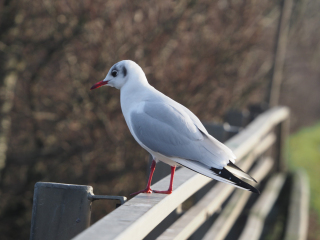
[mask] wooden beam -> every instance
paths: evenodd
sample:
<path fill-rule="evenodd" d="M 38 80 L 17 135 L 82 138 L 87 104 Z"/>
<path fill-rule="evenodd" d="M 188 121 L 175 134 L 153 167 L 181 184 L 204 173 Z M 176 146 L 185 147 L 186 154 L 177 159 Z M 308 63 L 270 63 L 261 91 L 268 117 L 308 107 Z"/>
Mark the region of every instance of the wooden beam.
<path fill-rule="evenodd" d="M 210 240 L 214 239 L 217 240 L 224 239 L 227 235 L 229 231 L 232 227 L 237 218 L 240 214 L 251 194 L 250 192 L 237 189 L 236 191 L 221 213 L 207 233 L 205 235 L 203 239 L 206 240 Z M 272 168 L 274 163 L 274 160 L 268 157 L 269 158 L 262 159 L 250 174 L 256 179 L 260 181 L 267 175 Z M 255 183 L 251 185 L 256 185 Z"/>
<path fill-rule="evenodd" d="M 291 191 L 290 201 L 289 206 L 289 214 L 286 229 L 284 240 L 303 240 L 307 239 L 308 224 L 309 202 L 310 195 L 309 184 L 308 178 L 306 172 L 301 169 L 294 173 L 293 178 L 293 185 Z"/>
<path fill-rule="evenodd" d="M 260 239 L 260 236 L 262 232 L 265 220 L 269 212 L 270 212 L 280 193 L 286 178 L 286 174 L 282 173 L 278 173 L 271 178 L 268 182 L 263 192 L 250 211 L 249 217 L 242 233 L 239 238 L 239 240 L 245 240 L 249 239 L 252 240 L 256 240 Z"/>

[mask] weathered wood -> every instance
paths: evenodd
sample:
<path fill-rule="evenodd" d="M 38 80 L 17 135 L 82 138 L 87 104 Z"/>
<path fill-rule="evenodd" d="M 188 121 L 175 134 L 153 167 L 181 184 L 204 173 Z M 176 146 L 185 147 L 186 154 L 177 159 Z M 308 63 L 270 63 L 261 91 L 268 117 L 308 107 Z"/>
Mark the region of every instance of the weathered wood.
<path fill-rule="evenodd" d="M 219 182 L 195 205 L 190 209 L 172 225 L 164 232 L 157 238 L 158 240 L 173 239 L 186 239 L 192 235 L 212 214 L 220 208 L 222 204 L 229 196 L 235 188 L 233 186 L 229 185 Z M 271 133 L 249 154 L 246 158 L 239 162 L 238 166 L 242 168 L 246 172 L 252 165 L 255 159 L 272 145 L 275 139 L 274 135 Z"/>
<path fill-rule="evenodd" d="M 249 192 L 238 189 L 231 198 L 212 226 L 206 234 L 203 239 L 205 240 L 209 240 L 216 239 L 214 240 L 224 239 L 233 225 L 237 218 L 241 212 L 250 196 L 251 193 Z M 258 181 L 261 181 L 269 172 L 273 168 L 274 160 L 268 157 L 261 160 L 250 174 Z M 256 185 L 255 183 L 251 185 Z"/>
<path fill-rule="evenodd" d="M 307 175 L 304 170 L 300 169 L 294 173 L 293 179 L 293 183 L 290 200 L 289 207 L 289 213 L 284 240 L 303 240 L 307 239 L 308 222 L 309 202 L 310 193 L 309 192 L 309 184 Z"/>
<path fill-rule="evenodd" d="M 210 181 L 210 179 L 187 169 L 183 168 L 177 171 L 173 185 L 174 189 L 173 193 L 169 195 L 157 194 L 140 194 L 129 201 L 106 216 L 73 239 L 79 240 L 90 239 L 142 239 L 167 216 L 184 201 Z M 278 107 L 268 111 L 257 118 L 245 129 L 225 143 L 227 144 L 240 160 L 252 151 L 258 143 L 272 130 L 274 126 L 285 119 L 289 115 L 289 110 L 284 107 Z M 167 189 L 170 180 L 169 176 L 151 186 L 155 189 Z"/>
<path fill-rule="evenodd" d="M 259 198 L 250 211 L 249 217 L 245 227 L 238 240 L 258 240 L 262 232 L 264 223 L 266 218 L 268 214 L 271 210 L 279 195 L 284 183 L 286 178 L 286 174 L 282 173 L 278 173 L 271 178 L 268 182 L 264 190 Z"/>

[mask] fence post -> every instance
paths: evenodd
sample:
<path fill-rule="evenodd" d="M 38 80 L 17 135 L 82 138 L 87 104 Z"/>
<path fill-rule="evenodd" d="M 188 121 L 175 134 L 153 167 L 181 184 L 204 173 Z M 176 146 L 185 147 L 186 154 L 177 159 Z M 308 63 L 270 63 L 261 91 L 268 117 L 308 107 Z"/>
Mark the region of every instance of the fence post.
<path fill-rule="evenodd" d="M 286 119 L 277 126 L 275 130 L 276 130 L 277 138 L 275 145 L 275 169 L 278 173 L 279 172 L 287 171 L 287 167 L 286 150 L 286 144 L 287 138 L 289 135 L 290 122 L 290 118 L 289 117 Z"/>
<path fill-rule="evenodd" d="M 92 186 L 65 184 L 55 183 L 37 182 L 35 185 L 33 202 L 32 217 L 30 240 L 43 240 L 41 239 L 52 240 L 57 239 L 62 240 L 66 240 L 70 239 L 90 226 L 91 208 L 91 202 L 88 198 L 88 196 L 93 194 Z"/>

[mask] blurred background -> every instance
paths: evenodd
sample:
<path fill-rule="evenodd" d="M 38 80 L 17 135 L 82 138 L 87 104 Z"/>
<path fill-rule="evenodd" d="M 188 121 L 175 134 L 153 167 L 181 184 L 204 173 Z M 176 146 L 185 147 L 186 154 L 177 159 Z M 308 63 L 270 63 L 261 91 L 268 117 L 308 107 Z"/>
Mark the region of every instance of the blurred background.
<path fill-rule="evenodd" d="M 282 1 L 278 0 L 219 0 L 149 1 L 61 0 L 57 1 L 41 0 L 0 0 L 0 7 L 0 178 L 0 225 L 1 239 L 29 239 L 34 184 L 39 181 L 92 185 L 95 194 L 116 195 L 127 195 L 145 187 L 149 154 L 135 142 L 128 129 L 122 115 L 118 89 L 104 88 L 90 92 L 90 86 L 103 79 L 113 64 L 121 60 L 130 59 L 138 63 L 143 69 L 151 85 L 190 109 L 203 121 L 221 122 L 228 109 L 246 109 L 248 105 L 266 102 L 269 85 L 272 76 L 279 26 Z M 311 199 L 309 239 L 320 239 L 320 188 L 319 184 L 320 166 L 320 1 L 294 0 L 290 21 L 283 72 L 280 104 L 291 107 L 291 136 L 288 142 L 289 158 L 291 168 L 303 166 L 308 170 L 311 185 Z M 114 209 L 115 203 L 94 202 L 92 223 Z"/>

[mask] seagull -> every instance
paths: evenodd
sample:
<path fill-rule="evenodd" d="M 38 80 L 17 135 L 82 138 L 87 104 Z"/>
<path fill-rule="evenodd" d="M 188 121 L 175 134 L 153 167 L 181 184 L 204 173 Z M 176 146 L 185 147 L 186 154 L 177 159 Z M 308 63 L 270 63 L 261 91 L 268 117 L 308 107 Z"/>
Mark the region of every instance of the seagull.
<path fill-rule="evenodd" d="M 141 193 L 153 193 L 171 194 L 173 190 L 173 181 L 175 170 L 177 166 L 183 166 L 208 177 L 234 186 L 238 188 L 250 191 L 256 193 L 260 193 L 257 189 L 244 181 L 240 180 L 239 177 L 247 179 L 256 182 L 253 178 L 234 164 L 236 157 L 230 149 L 209 134 L 199 119 L 187 108 L 157 90 L 148 83 L 145 73 L 139 65 L 133 61 L 129 60 L 123 60 L 113 65 L 106 76 L 105 79 L 93 85 L 90 90 L 96 89 L 103 86 L 107 86 L 114 87 L 120 90 L 120 99 L 122 112 L 129 129 L 135 140 L 147 151 L 152 155 L 153 159 L 150 173 L 146 188 L 130 195 L 135 195 Z M 159 160 L 171 166 L 171 175 L 169 188 L 165 191 L 151 190 L 151 181 L 156 165 Z"/>

